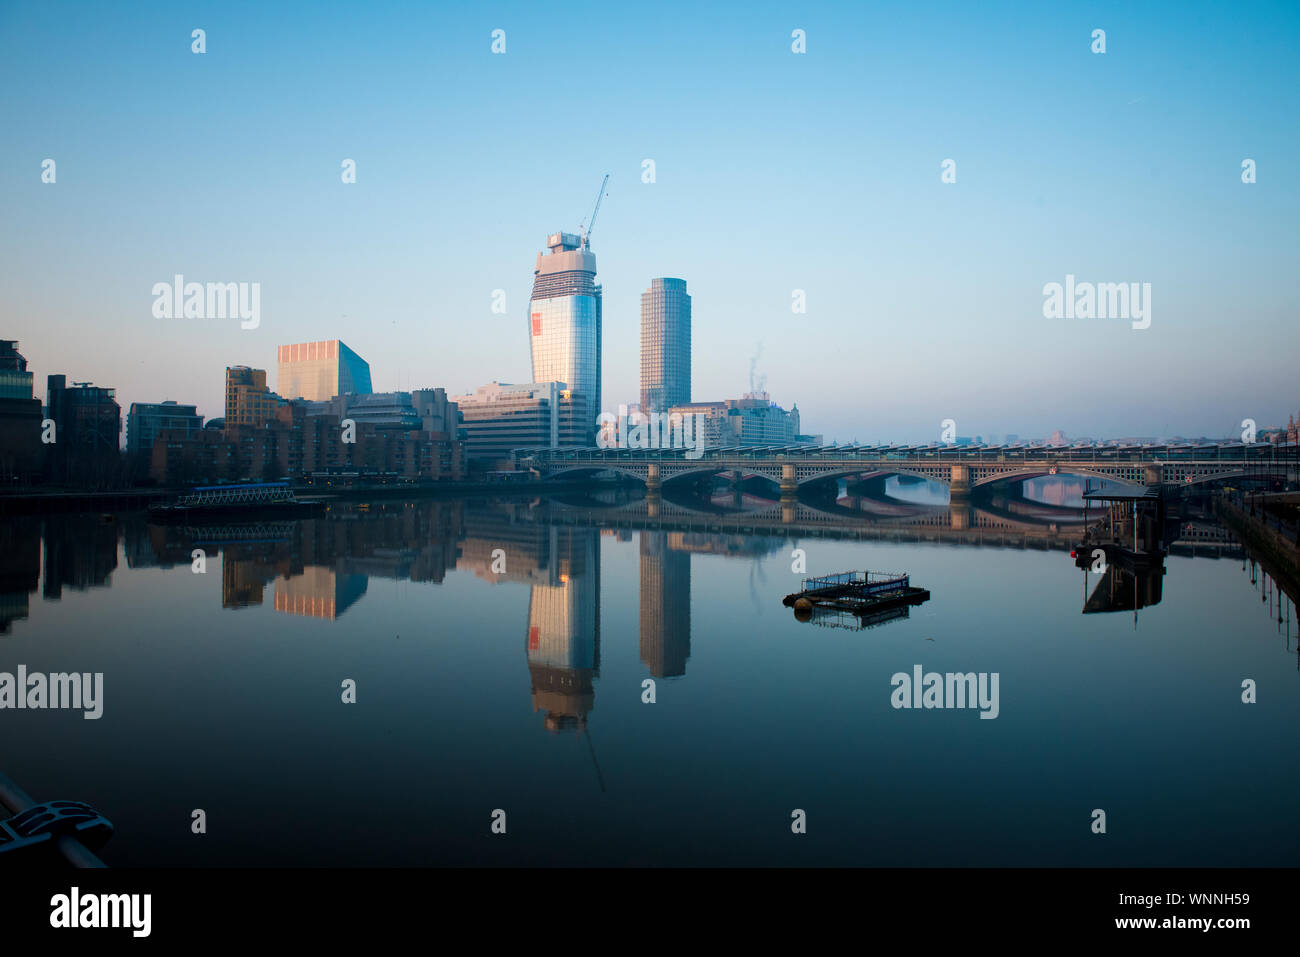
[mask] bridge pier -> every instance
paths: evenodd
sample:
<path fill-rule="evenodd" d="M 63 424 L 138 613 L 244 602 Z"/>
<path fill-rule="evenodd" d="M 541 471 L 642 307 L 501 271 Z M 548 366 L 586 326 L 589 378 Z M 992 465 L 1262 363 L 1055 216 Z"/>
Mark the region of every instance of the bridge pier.
<path fill-rule="evenodd" d="M 847 477 L 846 482 L 846 494 L 857 499 L 863 497 L 879 500 L 887 497 L 886 489 L 889 476 L 885 475 L 880 475 L 865 479 L 859 475 Z"/>
<path fill-rule="evenodd" d="M 647 473 L 646 484 L 648 492 L 656 494 L 660 492 L 662 485 L 660 473 L 660 467 L 658 463 L 650 463 L 647 467 Z"/>
<path fill-rule="evenodd" d="M 721 473 L 727 482 L 731 492 L 733 505 L 734 507 L 738 508 L 742 507 L 743 503 L 744 488 L 742 472 L 738 469 L 730 472 L 729 478 L 725 472 Z"/>
<path fill-rule="evenodd" d="M 962 464 L 955 464 L 951 466 L 950 490 L 950 501 L 969 501 L 971 494 L 970 470 L 969 466 Z"/>
<path fill-rule="evenodd" d="M 781 471 L 780 491 L 782 498 L 797 496 L 797 482 L 795 465 L 789 464 L 782 464 Z"/>

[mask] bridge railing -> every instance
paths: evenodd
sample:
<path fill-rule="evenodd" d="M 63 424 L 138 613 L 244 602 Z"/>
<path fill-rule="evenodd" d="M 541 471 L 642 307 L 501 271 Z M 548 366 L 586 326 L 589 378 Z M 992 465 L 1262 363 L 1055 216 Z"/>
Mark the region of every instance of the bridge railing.
<path fill-rule="evenodd" d="M 1276 467 L 1300 462 L 1300 456 L 1292 446 L 1257 443 L 1248 445 L 1124 448 L 1010 447 L 1003 448 L 850 446 L 840 447 L 717 447 L 694 450 L 684 449 L 573 448 L 516 450 L 517 458 L 548 466 L 557 462 L 608 463 L 689 462 L 693 464 L 736 461 L 795 462 L 799 463 L 853 461 L 900 462 L 935 465 L 960 464 L 976 467 L 1023 464 L 1095 464 L 1099 465 L 1248 463 Z"/>

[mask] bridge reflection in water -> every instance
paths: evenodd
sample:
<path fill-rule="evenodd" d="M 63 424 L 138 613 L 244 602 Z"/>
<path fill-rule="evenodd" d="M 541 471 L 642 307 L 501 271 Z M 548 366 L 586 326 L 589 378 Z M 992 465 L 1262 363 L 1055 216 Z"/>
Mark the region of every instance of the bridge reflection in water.
<path fill-rule="evenodd" d="M 520 626 L 531 706 L 551 732 L 584 732 L 596 704 L 601 671 L 601 541 L 637 539 L 639 597 L 637 651 L 644 675 L 661 681 L 684 678 L 692 656 L 691 563 L 697 554 L 754 562 L 810 539 L 910 542 L 1067 552 L 1080 540 L 1085 516 L 1070 488 L 1053 487 L 1054 502 L 1031 499 L 1006 487 L 955 505 L 926 502 L 923 488 L 857 481 L 828 493 L 770 499 L 762 486 L 705 487 L 695 496 L 668 488 L 659 496 L 624 488 L 532 500 L 447 500 L 384 504 L 365 509 L 341 505 L 322 518 L 199 528 L 149 525 L 126 516 L 108 525 L 95 516 L 57 516 L 6 527 L 6 567 L 0 570 L 0 634 L 26 617 L 26 595 L 43 581 L 46 597 L 56 599 L 65 583 L 81 589 L 106 586 L 117 561 L 119 541 L 131 567 L 189 567 L 196 547 L 221 566 L 220 606 L 231 609 L 262 605 L 271 586 L 275 612 L 337 621 L 366 600 L 369 578 L 440 584 L 456 570 L 506 588 L 527 585 L 529 601 Z M 1133 612 L 1160 603 L 1164 570 L 1163 561 L 1136 568 L 1112 562 L 1101 576 L 1084 567 L 1084 613 Z M 1167 554 L 1243 559 L 1246 552 L 1214 520 L 1192 514 L 1167 527 L 1164 539 Z M 1275 589 L 1279 622 L 1290 623 L 1292 598 Z M 867 623 L 887 626 L 898 614 Z"/>

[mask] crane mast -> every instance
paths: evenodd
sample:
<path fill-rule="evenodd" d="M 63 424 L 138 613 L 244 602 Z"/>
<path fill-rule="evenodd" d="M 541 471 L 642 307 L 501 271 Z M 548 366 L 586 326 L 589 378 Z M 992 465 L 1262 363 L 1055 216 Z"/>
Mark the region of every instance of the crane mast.
<path fill-rule="evenodd" d="M 601 204 L 609 178 L 609 174 L 605 174 L 593 211 L 586 226 L 583 230 L 582 245 L 584 249 L 589 248 L 589 240 L 592 229 Z"/>

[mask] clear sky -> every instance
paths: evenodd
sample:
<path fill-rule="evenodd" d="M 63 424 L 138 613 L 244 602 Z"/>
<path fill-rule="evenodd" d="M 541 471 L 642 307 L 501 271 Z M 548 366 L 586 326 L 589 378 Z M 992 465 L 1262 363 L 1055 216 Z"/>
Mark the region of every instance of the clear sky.
<path fill-rule="evenodd" d="M 43 397 L 48 372 L 118 388 L 118 401 L 195 401 L 206 416 L 220 415 L 226 364 L 274 368 L 276 344 L 339 337 L 369 361 L 376 390 L 442 386 L 457 394 L 492 380 L 529 381 L 527 308 L 534 258 L 551 230 L 577 231 L 606 172 L 613 175 L 591 240 L 604 286 L 605 404 L 638 398 L 639 300 L 653 276 L 683 277 L 693 298 L 694 399 L 735 398 L 748 389 L 751 358 L 779 404 L 798 403 L 805 429 L 839 440 L 930 441 L 949 417 L 962 435 L 1232 435 L 1246 416 L 1273 426 L 1300 408 L 1297 214 L 1300 209 L 1300 4 L 704 3 L 41 3 L 0 1 L 0 337 L 19 339 Z M 261 283 L 261 326 L 242 331 L 237 320 L 154 319 L 151 287 L 179 273 L 193 281 Z M 1044 318 L 1043 287 L 1073 274 L 1081 281 L 1151 283 L 1151 327 L 1118 320 Z M 340 182 L 343 159 L 357 161 L 357 183 Z M 1257 161 L 1257 183 L 1241 183 L 1244 158 Z M 191 53 L 193 29 L 206 30 L 206 54 Z M 791 53 L 793 29 L 806 30 L 806 54 Z M 506 54 L 492 54 L 492 30 L 506 30 Z M 43 159 L 56 160 L 57 182 L 41 183 Z M 792 290 L 806 291 L 807 313 L 792 313 Z M 492 313 L 493 290 L 505 289 L 507 314 Z M 956 183 L 941 183 L 942 162 L 956 160 Z M 640 181 L 645 158 L 656 161 L 656 183 Z M 1106 30 L 1106 53 L 1090 51 L 1096 28 Z"/>

